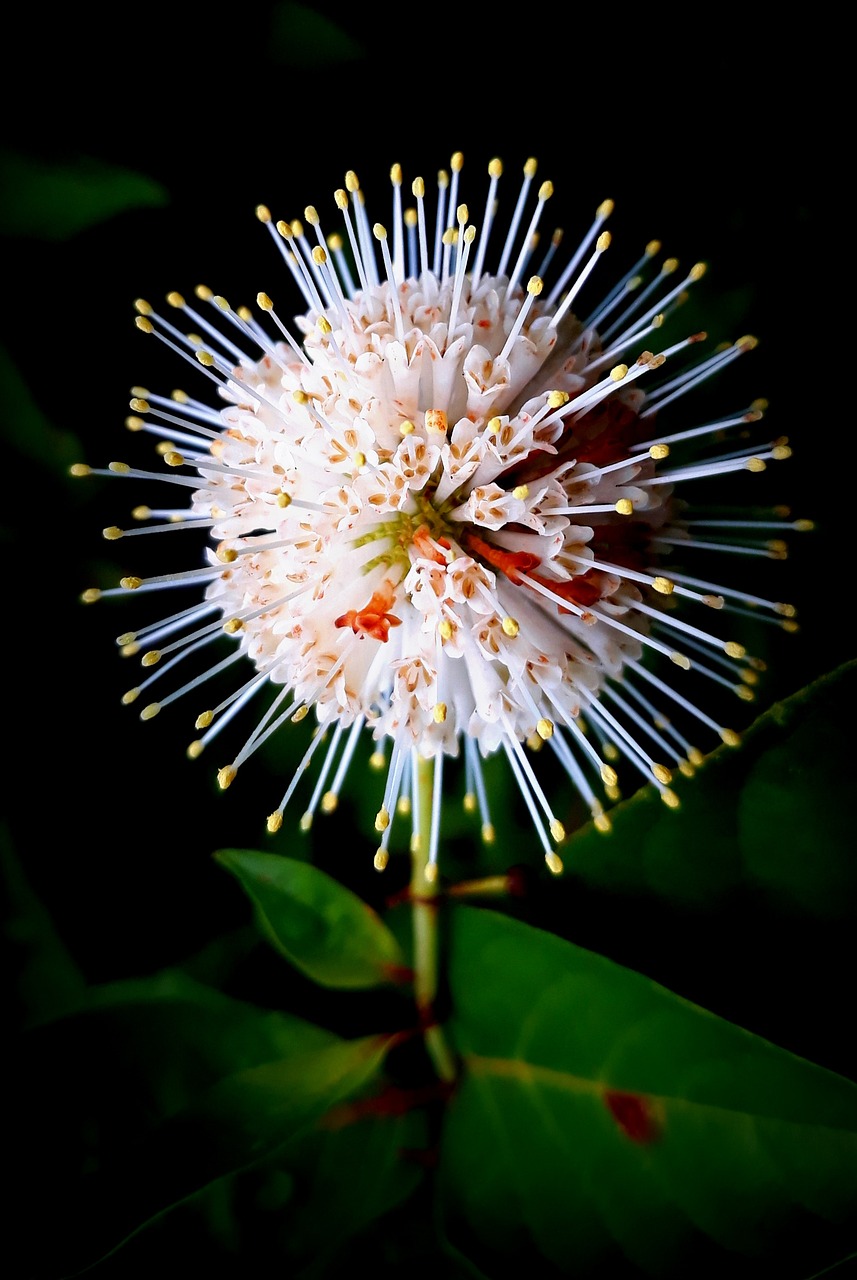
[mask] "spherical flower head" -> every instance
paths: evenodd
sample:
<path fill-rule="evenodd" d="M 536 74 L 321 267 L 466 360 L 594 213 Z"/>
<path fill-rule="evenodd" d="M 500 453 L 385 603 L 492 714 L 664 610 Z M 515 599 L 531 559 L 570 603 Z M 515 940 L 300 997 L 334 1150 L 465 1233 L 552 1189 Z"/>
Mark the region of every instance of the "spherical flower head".
<path fill-rule="evenodd" d="M 276 831 L 312 757 L 325 744 L 304 826 L 318 807 L 333 809 L 361 733 L 370 732 L 387 773 L 379 803 L 377 865 L 385 865 L 397 804 L 430 761 L 438 797 L 446 758 L 464 756 L 468 808 L 479 809 L 484 833 L 493 829 L 481 768 L 486 755 L 504 751 L 552 871 L 565 830 L 539 780 L 530 746 L 549 745 L 600 828 L 609 826 L 601 796 L 615 794 L 617 750 L 675 805 L 672 772 L 690 772 L 700 753 L 655 704 L 678 701 L 685 717 L 729 742 L 736 738 L 657 672 L 658 660 L 679 675 L 703 651 L 716 680 L 752 697 L 742 646 L 696 620 L 708 610 L 741 605 L 740 594 L 666 567 L 676 550 L 704 543 L 677 492 L 684 481 L 757 469 L 789 451 L 781 441 L 753 450 L 734 440 L 714 451 L 711 442 L 763 416 L 757 404 L 720 419 L 660 428 L 658 413 L 754 346 L 751 338 L 705 354 L 702 333 L 659 346 L 659 329 L 703 272 L 699 264 L 675 283 L 675 265 L 653 243 L 583 319 L 573 309 L 610 245 L 607 200 L 572 254 L 562 256 L 558 231 L 539 255 L 539 227 L 553 185 L 534 186 L 535 162 L 528 160 L 509 222 L 498 227 L 500 161 L 491 161 L 483 216 L 477 225 L 459 196 L 461 158 L 457 155 L 430 211 L 421 178 L 413 182 L 414 208 L 402 210 L 402 173 L 394 166 L 392 235 L 371 220 L 355 174 L 335 196 L 343 230 L 325 241 L 314 207 L 301 223 L 274 222 L 266 208 L 258 209 L 306 306 L 290 329 L 267 294 L 258 294 L 259 317 L 199 288 L 197 300 L 215 311 L 215 322 L 175 293 L 167 300 L 197 332 L 190 336 L 140 301 L 138 323 L 204 370 L 217 391 L 209 400 L 136 394 L 129 426 L 156 434 L 171 478 L 189 492 L 190 507 L 145 512 L 155 523 L 107 537 L 182 526 L 209 530 L 207 564 L 156 579 L 125 578 L 123 589 L 201 585 L 203 600 L 120 640 L 125 650 L 142 648 L 146 678 L 125 697 L 131 702 L 175 664 L 228 635 L 236 648 L 141 712 L 146 719 L 243 655 L 248 660 L 233 695 L 198 718 L 197 756 L 250 700 L 270 695 L 245 744 L 218 775 L 224 788 L 266 737 L 311 712 L 319 730 L 267 824 Z M 439 820 L 435 809 L 429 833 L 416 831 L 431 863 L 438 856 Z M 780 619 L 789 607 L 755 598 L 750 602 Z M 111 464 L 116 474 L 140 475 L 123 464 Z"/>

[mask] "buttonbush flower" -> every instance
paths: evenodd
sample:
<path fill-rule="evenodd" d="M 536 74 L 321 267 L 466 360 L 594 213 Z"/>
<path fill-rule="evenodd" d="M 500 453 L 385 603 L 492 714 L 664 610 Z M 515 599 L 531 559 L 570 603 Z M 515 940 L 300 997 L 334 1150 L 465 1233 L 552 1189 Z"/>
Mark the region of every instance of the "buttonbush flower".
<path fill-rule="evenodd" d="M 135 509 L 136 526 L 104 530 L 109 540 L 159 533 L 178 566 L 184 530 L 203 530 L 210 542 L 204 560 L 83 596 L 189 592 L 192 602 L 119 636 L 122 652 L 142 655 L 142 677 L 123 701 L 142 701 L 144 721 L 234 667 L 232 692 L 197 715 L 192 757 L 209 748 L 240 711 L 252 727 L 218 772 L 224 789 L 268 737 L 312 714 L 305 755 L 267 821 L 274 833 L 295 793 L 302 793 L 305 829 L 316 811 L 334 808 L 364 730 L 374 737 L 373 762 L 380 766 L 376 866 L 384 867 L 397 814 L 410 814 L 411 840 L 436 866 L 445 767 L 452 756 L 463 762 L 465 804 L 493 834 L 482 762 L 502 751 L 552 871 L 564 832 L 533 747 L 551 750 L 601 830 L 610 828 L 603 801 L 616 797 L 620 756 L 675 805 L 672 774 L 692 772 L 702 757 L 696 734 L 711 744 L 738 740 L 690 691 L 688 669 L 750 700 L 757 667 L 731 629 L 742 612 L 791 625 L 792 607 L 698 575 L 691 561 L 698 548 L 778 556 L 770 526 L 802 527 L 785 512 L 712 518 L 690 505 L 699 481 L 759 470 L 790 452 L 784 440 L 747 443 L 748 429 L 764 417 L 761 401 L 712 418 L 676 415 L 674 405 L 755 347 L 750 336 L 711 351 L 702 332 L 659 343 L 661 327 L 705 271 L 699 263 L 683 274 L 655 241 L 600 293 L 613 202 L 605 201 L 572 253 L 563 253 L 561 231 L 539 240 L 552 183 L 535 184 L 536 162 L 528 159 L 520 189 L 505 197 L 500 160 L 492 160 L 478 211 L 465 203 L 459 152 L 430 199 L 419 176 L 407 201 L 401 168 L 393 166 L 389 227 L 373 221 L 355 173 L 335 195 L 337 230 L 326 238 L 315 207 L 289 223 L 256 209 L 304 306 L 291 329 L 264 292 L 252 313 L 199 286 L 192 302 L 173 292 L 162 312 L 139 300 L 137 324 L 195 366 L 212 384 L 209 398 L 134 390 L 128 427 L 160 438 L 163 473 L 112 462 L 104 473 L 147 479 L 188 502 Z M 417 830 L 419 805 L 409 803 L 421 761 L 431 761 L 434 799 L 429 831 Z"/>

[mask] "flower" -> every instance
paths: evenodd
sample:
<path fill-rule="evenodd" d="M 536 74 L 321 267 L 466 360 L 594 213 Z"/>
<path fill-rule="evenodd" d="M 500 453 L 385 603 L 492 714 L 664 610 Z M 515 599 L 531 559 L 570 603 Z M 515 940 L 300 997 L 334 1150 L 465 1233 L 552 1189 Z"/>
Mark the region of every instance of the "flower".
<path fill-rule="evenodd" d="M 700 263 L 672 284 L 678 265 L 653 242 L 582 319 L 571 309 L 590 289 L 612 237 L 604 228 L 613 204 L 605 200 L 574 252 L 562 262 L 560 231 L 532 270 L 551 182 L 534 189 L 536 162 L 528 159 L 508 224 L 500 229 L 502 163 L 493 159 L 481 220 L 460 199 L 462 156 L 457 152 L 430 208 L 422 178 L 413 181 L 414 208 L 403 209 L 401 168 L 392 167 L 392 236 L 370 217 L 355 173 L 334 196 L 345 231 L 325 239 L 314 207 L 301 223 L 274 222 L 266 207 L 257 209 L 305 303 L 294 335 L 261 292 L 256 316 L 201 287 L 195 291 L 207 314 L 173 292 L 166 301 L 197 332 L 189 336 L 140 299 L 137 323 L 205 373 L 217 391 L 212 400 L 135 391 L 128 427 L 160 437 L 164 474 L 111 462 L 108 473 L 169 482 L 190 492 L 190 506 L 135 510 L 142 526 L 104 530 L 109 540 L 150 533 L 205 529 L 210 541 L 204 564 L 148 578 L 124 576 L 118 589 L 85 592 L 84 597 L 202 587 L 202 599 L 117 639 L 125 654 L 143 652 L 144 679 L 123 698 L 129 704 L 185 661 L 230 636 L 233 647 L 143 707 L 144 721 L 244 658 L 244 675 L 224 701 L 199 715 L 191 756 L 198 756 L 252 699 L 270 696 L 244 745 L 218 775 L 224 789 L 267 737 L 312 712 L 317 722 L 304 757 L 267 822 L 274 833 L 316 752 L 323 760 L 301 825 L 335 805 L 362 731 L 371 731 L 386 779 L 379 802 L 377 867 L 385 866 L 394 817 L 417 784 L 418 762 L 432 761 L 434 797 L 429 833 L 412 831 L 436 868 L 444 763 L 463 754 L 467 808 L 479 812 L 485 839 L 493 833 L 481 762 L 503 751 L 552 871 L 562 869 L 554 847 L 565 835 L 527 747 L 549 745 L 601 831 L 610 828 L 602 797 L 616 796 L 620 755 L 676 806 L 671 774 L 693 772 L 702 752 L 663 710 L 731 745 L 738 735 L 697 705 L 680 683 L 689 667 L 749 700 L 757 666 L 722 622 L 747 610 L 791 626 L 793 607 L 690 575 L 671 559 L 730 537 L 723 549 L 778 551 L 765 541 L 772 523 L 802 528 L 807 522 L 702 518 L 688 503 L 697 480 L 759 470 L 790 452 L 784 440 L 747 445 L 746 429 L 763 418 L 763 402 L 683 424 L 671 406 L 755 347 L 750 336 L 709 352 L 699 332 L 658 347 L 659 330 L 705 271 Z M 78 464 L 75 474 L 107 473 Z"/>

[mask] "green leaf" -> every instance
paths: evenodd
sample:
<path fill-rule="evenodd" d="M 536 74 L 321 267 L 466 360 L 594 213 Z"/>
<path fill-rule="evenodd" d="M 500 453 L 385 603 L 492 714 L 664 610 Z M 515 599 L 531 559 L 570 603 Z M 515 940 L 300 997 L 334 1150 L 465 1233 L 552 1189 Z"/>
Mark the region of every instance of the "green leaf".
<path fill-rule="evenodd" d="M 410 1108 L 407 1097 L 393 1088 L 365 1097 L 359 1097 L 334 1108 L 316 1129 L 290 1149 L 288 1165 L 295 1178 L 295 1210 L 285 1222 L 285 1255 L 307 1269 L 301 1271 L 302 1280 L 332 1274 L 326 1269 L 337 1257 L 348 1259 L 354 1237 L 413 1193 L 425 1176 L 418 1157 L 426 1150 L 425 1114 Z"/>
<path fill-rule="evenodd" d="M 652 786 L 611 810 L 613 830 L 605 836 L 590 825 L 571 838 L 563 857 L 569 871 L 593 884 L 633 892 L 652 892 L 683 903 L 714 905 L 742 883 L 761 888 L 788 908 L 834 915 L 850 913 L 857 898 L 857 859 L 854 855 L 850 762 L 853 755 L 853 726 L 857 709 L 857 662 L 851 662 L 766 711 L 745 734 L 740 748 L 718 747 L 692 779 L 677 778 L 672 786 L 682 802 L 679 811 L 666 810 Z"/>
<path fill-rule="evenodd" d="M 0 234 L 50 240 L 64 240 L 127 209 L 165 205 L 168 201 L 167 191 L 154 180 L 122 167 L 110 165 L 89 157 L 79 156 L 65 163 L 51 162 L 0 148 L 0 187 L 14 195 L 0 205 Z"/>
<path fill-rule="evenodd" d="M 320 985 L 343 989 L 362 989 L 403 980 L 407 975 L 402 954 L 393 934 L 366 903 L 325 873 L 307 863 L 274 854 L 235 849 L 219 851 L 214 857 L 236 876 L 256 906 L 262 928 L 275 947 L 296 966 Z"/>
<path fill-rule="evenodd" d="M 392 1041 L 387 1035 L 344 1041 L 295 1017 L 263 1011 L 205 990 L 178 974 L 168 974 L 153 982 L 124 983 L 93 993 L 94 1008 L 39 1029 L 27 1039 L 20 1068 L 33 1108 L 23 1120 L 21 1142 L 12 1155 L 17 1168 L 26 1170 L 22 1216 L 49 1209 L 56 1232 L 30 1251 L 46 1250 L 50 1262 L 70 1270 L 105 1256 L 147 1223 L 222 1178 L 267 1161 L 317 1124 L 323 1115 L 374 1078 Z"/>
<path fill-rule="evenodd" d="M 3 928 L 7 946 L 6 962 L 12 972 L 17 1003 L 24 1024 L 34 1024 L 54 1017 L 79 1004 L 85 990 L 85 981 L 55 929 L 48 913 L 37 897 L 24 874 L 5 823 L 0 823 L 0 874 L 5 905 Z"/>
<path fill-rule="evenodd" d="M 324 15 L 302 4 L 287 1 L 274 6 L 271 19 L 271 34 L 268 50 L 273 61 L 299 69 L 317 69 L 354 61 L 364 55 L 364 49 L 355 39 Z"/>
<path fill-rule="evenodd" d="M 463 1062 L 462 1080 L 449 1108 L 441 1140 L 442 1194 L 450 1225 L 476 1255 L 518 1260 L 533 1274 L 548 1262 L 565 1274 L 624 1258 L 658 1275 L 668 1275 L 699 1246 L 757 1253 L 785 1246 L 799 1224 L 857 1223 L 857 1085 L 764 1041 L 604 958 L 513 920 L 477 909 L 456 908 L 452 915 L 449 977 L 454 1014 L 449 1029 Z"/>
<path fill-rule="evenodd" d="M 79 458 L 81 450 L 73 433 L 55 427 L 42 413 L 6 349 L 0 346 L 0 435 L 24 457 L 50 468 L 65 472 L 70 464 Z"/>

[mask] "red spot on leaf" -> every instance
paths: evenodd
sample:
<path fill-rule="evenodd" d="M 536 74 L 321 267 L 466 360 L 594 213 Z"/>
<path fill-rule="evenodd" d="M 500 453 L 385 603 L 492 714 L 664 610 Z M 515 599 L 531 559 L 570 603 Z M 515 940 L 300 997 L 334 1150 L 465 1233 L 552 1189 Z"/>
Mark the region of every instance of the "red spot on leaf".
<path fill-rule="evenodd" d="M 605 1090 L 604 1100 L 615 1122 L 629 1140 L 642 1145 L 648 1145 L 658 1140 L 661 1133 L 661 1126 L 651 1100 L 642 1095 L 612 1090 Z"/>

